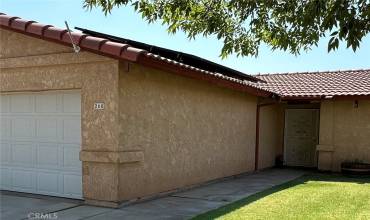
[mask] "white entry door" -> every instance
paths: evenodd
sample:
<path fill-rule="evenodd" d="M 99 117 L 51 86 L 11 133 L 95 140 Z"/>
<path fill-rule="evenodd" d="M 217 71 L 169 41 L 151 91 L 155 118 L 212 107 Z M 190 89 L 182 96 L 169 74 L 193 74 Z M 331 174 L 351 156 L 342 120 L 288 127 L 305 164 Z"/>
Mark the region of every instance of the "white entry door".
<path fill-rule="evenodd" d="M 318 142 L 318 133 L 319 111 L 318 109 L 287 109 L 285 113 L 285 123 L 284 140 L 284 144 L 285 164 L 289 166 L 315 167 L 317 163 L 316 154 L 316 146 Z"/>
<path fill-rule="evenodd" d="M 81 103 L 79 91 L 64 91 L 59 92 L 20 93 L 16 94 L 4 94 L 0 96 L 1 104 L 0 120 L 1 128 L 0 145 L 1 143 L 1 189 L 6 190 L 40 194 L 72 198 L 82 198 L 82 166 L 79 158 L 79 154 L 81 142 Z"/>

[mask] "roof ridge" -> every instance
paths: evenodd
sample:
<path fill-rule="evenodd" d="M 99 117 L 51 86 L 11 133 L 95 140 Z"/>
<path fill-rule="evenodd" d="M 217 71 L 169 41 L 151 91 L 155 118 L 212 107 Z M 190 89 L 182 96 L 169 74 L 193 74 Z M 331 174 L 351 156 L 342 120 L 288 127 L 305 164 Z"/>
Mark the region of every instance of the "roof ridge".
<path fill-rule="evenodd" d="M 332 73 L 349 72 L 370 71 L 370 68 L 366 69 L 362 69 L 364 68 L 360 69 L 355 69 L 337 70 L 333 70 L 315 71 L 297 72 L 285 72 L 277 73 L 279 72 L 273 73 L 264 73 L 262 74 L 260 73 L 254 76 L 262 76 L 279 75 L 288 75 L 305 74 L 315 74 Z"/>

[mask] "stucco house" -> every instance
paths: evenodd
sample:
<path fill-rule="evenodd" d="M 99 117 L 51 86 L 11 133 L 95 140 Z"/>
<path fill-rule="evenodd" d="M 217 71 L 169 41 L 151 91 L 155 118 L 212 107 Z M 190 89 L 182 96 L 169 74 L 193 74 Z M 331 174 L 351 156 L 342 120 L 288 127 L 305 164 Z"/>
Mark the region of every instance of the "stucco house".
<path fill-rule="evenodd" d="M 15 191 L 71 198 L 84 199 L 86 203 L 113 207 L 125 201 L 150 196 L 228 176 L 255 171 L 274 166 L 279 159 L 288 166 L 316 167 L 321 170 L 340 171 L 340 162 L 357 159 L 370 162 L 370 70 L 359 70 L 309 73 L 273 74 L 250 76 L 191 55 L 83 29 L 79 32 L 73 32 L 8 15 L 0 14 L 0 75 L 1 109 L 0 115 L 1 131 L 1 190 Z M 82 49 L 77 53 L 73 52 L 71 39 Z"/>

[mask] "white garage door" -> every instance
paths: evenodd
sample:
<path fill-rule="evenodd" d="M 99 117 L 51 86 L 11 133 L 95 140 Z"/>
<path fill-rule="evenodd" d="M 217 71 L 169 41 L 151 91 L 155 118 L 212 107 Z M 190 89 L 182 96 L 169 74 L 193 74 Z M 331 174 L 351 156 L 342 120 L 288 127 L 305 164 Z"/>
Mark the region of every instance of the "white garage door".
<path fill-rule="evenodd" d="M 82 198 L 82 167 L 79 155 L 81 140 L 81 109 L 80 92 L 72 91 L 65 91 L 63 92 L 50 92 L 6 94 L 0 96 L 1 102 L 1 111 L 0 115 L 1 133 L 0 139 L 1 149 L 1 189 L 6 190 L 40 194 L 74 198 Z"/>

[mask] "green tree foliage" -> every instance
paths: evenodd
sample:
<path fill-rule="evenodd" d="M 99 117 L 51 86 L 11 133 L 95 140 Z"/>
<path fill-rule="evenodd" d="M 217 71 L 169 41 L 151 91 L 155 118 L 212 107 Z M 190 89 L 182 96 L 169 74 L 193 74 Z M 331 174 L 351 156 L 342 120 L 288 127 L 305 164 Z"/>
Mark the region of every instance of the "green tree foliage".
<path fill-rule="evenodd" d="M 296 54 L 303 50 L 305 51 L 317 45 L 320 38 L 329 36 L 328 51 L 337 49 L 340 42 L 346 43 L 346 47 L 350 47 L 355 51 L 359 47 L 361 40 L 370 30 L 370 0 L 240 0 L 85 0 L 84 7 L 88 9 L 99 6 L 107 15 L 114 7 L 131 6 L 146 19 L 149 23 L 159 21 L 168 26 L 168 33 L 174 33 L 179 30 L 184 31 L 190 40 L 199 35 L 207 36 L 213 35 L 222 40 L 224 45 L 221 52 L 223 58 L 232 53 L 244 56 L 257 56 L 260 44 L 264 43 L 274 50 L 279 49 Z"/>

